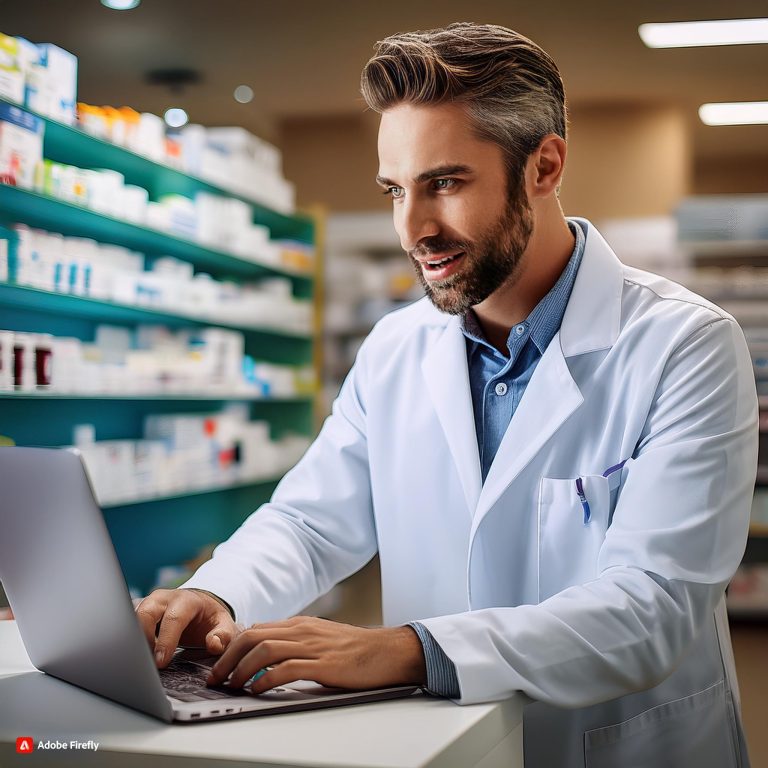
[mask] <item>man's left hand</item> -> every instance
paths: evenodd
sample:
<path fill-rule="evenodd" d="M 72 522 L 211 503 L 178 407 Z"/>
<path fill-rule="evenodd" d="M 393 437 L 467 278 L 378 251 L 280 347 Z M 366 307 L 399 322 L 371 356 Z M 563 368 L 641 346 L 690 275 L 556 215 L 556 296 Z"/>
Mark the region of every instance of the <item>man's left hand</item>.
<path fill-rule="evenodd" d="M 392 628 L 365 628 L 317 618 L 298 616 L 285 621 L 253 625 L 238 635 L 229 645 L 212 669 L 208 684 L 215 685 L 228 680 L 230 686 L 240 688 L 262 669 L 271 667 L 250 685 L 252 693 L 261 693 L 277 686 L 300 680 L 311 680 L 328 687 L 366 689 L 409 684 L 426 685 L 426 666 L 421 642 L 413 629 L 407 626 Z"/>

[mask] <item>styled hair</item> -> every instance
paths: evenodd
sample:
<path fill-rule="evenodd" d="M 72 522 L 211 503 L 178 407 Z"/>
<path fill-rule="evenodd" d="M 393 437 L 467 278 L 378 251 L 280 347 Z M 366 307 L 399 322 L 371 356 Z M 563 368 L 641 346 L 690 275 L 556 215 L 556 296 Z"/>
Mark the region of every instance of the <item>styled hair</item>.
<path fill-rule="evenodd" d="M 442 28 L 393 35 L 375 44 L 375 54 L 364 67 L 361 78 L 361 90 L 368 107 L 380 113 L 399 104 L 431 105 L 454 103 L 464 106 L 478 138 L 496 143 L 504 152 L 510 183 L 516 186 L 527 159 L 546 135 L 554 133 L 566 139 L 567 123 L 564 87 L 556 63 L 544 50 L 523 35 L 501 26 L 460 22 Z"/>

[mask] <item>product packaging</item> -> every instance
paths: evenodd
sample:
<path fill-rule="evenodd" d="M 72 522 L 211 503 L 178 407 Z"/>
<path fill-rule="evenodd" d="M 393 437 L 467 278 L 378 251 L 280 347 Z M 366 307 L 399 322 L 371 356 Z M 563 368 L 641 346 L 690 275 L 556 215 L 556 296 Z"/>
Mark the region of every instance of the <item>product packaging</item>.
<path fill-rule="evenodd" d="M 0 178 L 2 182 L 30 189 L 34 187 L 36 167 L 42 160 L 44 124 L 42 120 L 15 106 L 0 103 Z"/>
<path fill-rule="evenodd" d="M 38 44 L 39 62 L 31 66 L 26 91 L 26 103 L 29 108 L 39 113 L 70 125 L 75 123 L 77 95 L 77 57 L 53 44 Z"/>
<path fill-rule="evenodd" d="M 0 97 L 22 104 L 24 103 L 24 76 L 19 66 L 19 46 L 16 38 L 0 33 Z"/>

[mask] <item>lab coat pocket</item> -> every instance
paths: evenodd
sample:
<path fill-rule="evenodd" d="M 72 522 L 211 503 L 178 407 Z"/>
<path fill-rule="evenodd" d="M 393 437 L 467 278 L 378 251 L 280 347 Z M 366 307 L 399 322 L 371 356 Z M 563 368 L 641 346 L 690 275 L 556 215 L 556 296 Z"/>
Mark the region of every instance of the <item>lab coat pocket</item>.
<path fill-rule="evenodd" d="M 736 750 L 733 743 L 725 686 L 722 681 L 700 692 L 650 709 L 622 723 L 585 732 L 584 740 L 585 760 L 586 768 L 617 768 L 622 765 L 637 768 L 680 768 L 685 765 L 700 768 L 737 768 Z"/>
<path fill-rule="evenodd" d="M 542 601 L 568 587 L 596 579 L 598 554 L 604 540 L 611 516 L 612 484 L 609 478 L 599 475 L 588 475 L 577 478 L 565 479 L 541 478 L 538 508 L 539 600 Z"/>

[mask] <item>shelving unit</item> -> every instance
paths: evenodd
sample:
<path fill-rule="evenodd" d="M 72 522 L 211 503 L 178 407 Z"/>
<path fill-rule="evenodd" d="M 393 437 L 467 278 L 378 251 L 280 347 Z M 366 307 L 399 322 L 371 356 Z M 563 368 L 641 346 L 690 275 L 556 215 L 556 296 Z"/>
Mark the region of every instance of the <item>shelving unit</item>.
<path fill-rule="evenodd" d="M 227 391 L 194 392 L 164 391 L 142 392 L 25 392 L 0 392 L 0 432 L 20 445 L 56 446 L 72 444 L 74 424 L 94 424 L 97 440 L 138 439 L 148 414 L 207 414 L 234 402 L 246 404 L 250 419 L 267 419 L 274 440 L 290 432 L 311 437 L 315 428 L 313 394 L 284 397 L 265 397 L 253 392 Z M 158 567 L 178 564 L 196 556 L 202 547 L 223 540 L 261 503 L 269 498 L 281 475 L 272 473 L 222 485 L 104 504 L 104 515 L 129 585 L 144 592 L 151 587 Z M 105 323 L 131 328 L 141 324 L 163 325 L 169 328 L 216 327 L 238 330 L 245 336 L 245 353 L 261 361 L 310 367 L 316 359 L 316 333 L 298 333 L 278 326 L 236 324 L 149 307 L 117 304 L 88 297 L 53 292 L 12 284 L 0 284 L 0 329 L 69 336 L 91 341 L 96 324 Z M 188 262 L 218 280 L 250 281 L 277 276 L 290 279 L 294 297 L 311 300 L 315 291 L 315 275 L 248 260 L 175 235 L 106 216 L 90 209 L 20 188 L 0 185 L 0 224 L 22 223 L 40 229 L 126 247 L 152 257 L 171 256 Z M 109 168 L 124 175 L 127 183 L 148 188 L 151 201 L 169 193 L 192 197 L 199 191 L 240 199 L 251 205 L 254 223 L 269 227 L 272 238 L 315 244 L 316 218 L 304 215 L 291 216 L 271 210 L 260 202 L 89 135 L 80 130 L 39 115 L 45 124 L 44 155 L 47 159 L 91 169 Z"/>

